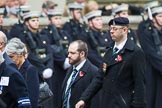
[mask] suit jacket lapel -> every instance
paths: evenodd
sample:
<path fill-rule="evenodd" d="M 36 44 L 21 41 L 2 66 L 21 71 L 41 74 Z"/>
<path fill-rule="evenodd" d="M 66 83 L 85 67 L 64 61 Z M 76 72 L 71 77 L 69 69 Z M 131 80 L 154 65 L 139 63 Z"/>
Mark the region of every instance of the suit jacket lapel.
<path fill-rule="evenodd" d="M 74 84 L 86 75 L 89 65 L 89 60 L 86 60 L 85 64 L 83 66 L 78 73 L 78 74 L 75 79 L 73 84 Z"/>
<path fill-rule="evenodd" d="M 131 40 L 130 41 L 129 37 L 125 45 L 121 51 L 120 52 L 121 56 L 122 54 L 123 60 L 121 61 L 123 61 L 119 71 L 118 76 L 120 75 L 127 61 L 123 58 L 126 58 L 129 50 L 129 52 L 133 52 L 135 47 L 135 43 Z"/>
<path fill-rule="evenodd" d="M 72 72 L 72 66 L 68 69 L 67 74 L 68 75 L 66 75 L 62 84 L 62 90 L 64 91 L 66 89 L 66 85 L 69 78 Z"/>
<path fill-rule="evenodd" d="M 113 42 L 109 44 L 107 51 L 105 55 L 104 59 L 108 67 L 109 67 L 117 63 L 119 63 L 115 60 L 116 56 L 113 56 L 113 47 L 115 43 Z M 119 51 L 117 55 L 121 53 Z"/>

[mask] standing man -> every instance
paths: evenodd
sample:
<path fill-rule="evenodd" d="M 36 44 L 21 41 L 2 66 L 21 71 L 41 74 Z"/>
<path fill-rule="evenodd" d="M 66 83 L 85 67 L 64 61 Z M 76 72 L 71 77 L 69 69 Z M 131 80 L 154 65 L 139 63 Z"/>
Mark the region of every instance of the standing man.
<path fill-rule="evenodd" d="M 4 8 L 0 8 L 0 31 L 4 32 L 7 37 L 8 37 L 9 34 L 7 30 L 3 28 L 4 20 Z"/>
<path fill-rule="evenodd" d="M 70 3 L 68 5 L 70 17 L 71 17 L 70 21 L 65 23 L 63 27 L 64 30 L 68 32 L 67 33 L 71 36 L 72 40 L 73 41 L 79 39 L 79 37 L 78 39 L 79 35 L 82 31 L 84 26 L 83 25 L 81 22 L 82 18 L 82 14 L 81 16 L 82 12 L 82 8 L 83 8 L 80 4 Z"/>
<path fill-rule="evenodd" d="M 66 69 L 71 66 L 69 65 L 68 67 L 65 62 L 67 59 L 68 61 L 67 56 L 67 52 L 70 41 L 71 43 L 71 39 L 70 37 L 65 30 L 62 29 L 62 14 L 63 14 L 61 10 L 59 9 L 52 9 L 54 10 L 49 10 L 48 13 L 49 23 L 50 23 L 46 28 L 42 30 L 42 33 L 46 35 L 49 39 L 50 41 L 50 45 L 52 49 L 54 60 L 55 74 L 52 78 L 53 90 L 54 95 L 53 100 L 54 108 L 57 108 L 60 96 L 60 91 L 62 83 L 66 74 Z M 67 66 L 66 68 L 64 67 Z"/>
<path fill-rule="evenodd" d="M 109 34 L 108 33 L 108 32 L 102 30 L 103 28 L 103 21 L 101 15 L 102 11 L 98 10 L 94 11 L 93 11 L 86 14 L 85 17 L 87 18 L 88 22 L 88 28 L 87 26 L 84 30 L 84 32 L 82 32 L 80 36 L 81 40 L 85 41 L 87 44 L 89 49 L 88 54 L 88 58 L 92 63 L 98 67 L 100 67 L 101 66 L 103 61 L 102 62 L 102 57 L 103 57 L 106 51 L 106 48 L 111 41 L 111 38 Z"/>
<path fill-rule="evenodd" d="M 17 69 L 15 64 L 14 63 L 7 55 L 4 51 L 5 47 L 7 43 L 7 39 L 6 35 L 2 32 L 0 30 L 0 98 L 2 101 L 0 102 L 3 102 L 3 106 L 6 108 L 31 108 L 31 105 L 28 92 L 27 86 L 24 79 Z"/>
<path fill-rule="evenodd" d="M 162 46 L 162 7 L 156 7 L 152 9 L 152 21 L 151 19 L 147 20 L 150 21 L 144 24 L 146 25 L 139 26 L 138 30 L 139 40 L 140 43 L 143 50 L 144 50 L 147 60 L 147 64 L 146 79 L 147 83 L 146 84 L 146 90 L 147 96 L 146 94 L 147 104 L 147 108 L 160 108 L 162 105 L 161 98 L 162 100 L 162 92 L 161 94 L 162 88 L 162 84 L 161 86 L 162 80 L 162 75 L 161 77 L 162 71 L 162 48 L 161 50 Z"/>
<path fill-rule="evenodd" d="M 37 68 L 40 74 L 43 78 L 48 79 L 52 77 L 53 71 L 53 58 L 51 50 L 49 44 L 49 40 L 47 36 L 45 35 L 40 34 L 39 29 L 39 16 L 40 16 L 38 12 L 30 11 L 32 12 L 25 13 L 24 16 L 24 31 L 23 31 L 18 35 L 20 36 L 14 36 L 20 38 L 22 42 L 24 42 L 26 44 L 29 51 L 29 53 L 28 58 L 31 63 Z"/>
<path fill-rule="evenodd" d="M 127 4 L 123 4 L 118 6 L 112 10 L 112 14 L 113 14 L 115 18 L 118 17 L 124 17 L 128 18 L 129 14 L 128 13 L 129 6 Z M 128 30 L 128 38 L 129 38 L 136 43 L 137 43 L 137 36 L 136 36 L 134 31 L 130 28 Z"/>
<path fill-rule="evenodd" d="M 109 23 L 110 29 L 110 34 L 112 38 L 113 42 L 108 47 L 107 51 L 104 57 L 104 61 L 101 72 L 102 71 L 100 76 L 96 77 L 80 98 L 80 101 L 76 104 L 76 108 L 84 108 L 93 95 L 101 88 L 102 97 L 100 105 L 101 105 L 100 108 L 145 108 L 145 102 L 144 98 L 145 92 L 144 78 L 145 66 L 145 58 L 144 54 L 140 48 L 132 41 L 128 37 L 128 26 L 129 22 L 128 18 L 120 17 L 118 17 L 118 18 L 111 19 Z"/>
<path fill-rule="evenodd" d="M 69 63 L 72 65 L 67 72 L 67 74 L 64 80 L 62 87 L 62 97 L 61 104 L 62 104 L 61 108 L 74 108 L 76 103 L 77 103 L 81 95 L 86 89 L 95 76 L 98 74 L 98 68 L 91 63 L 87 58 L 88 51 L 87 44 L 84 42 L 80 40 L 79 40 L 72 42 L 69 47 L 68 52 Z M 90 108 L 91 103 L 88 103 L 86 108 Z"/>

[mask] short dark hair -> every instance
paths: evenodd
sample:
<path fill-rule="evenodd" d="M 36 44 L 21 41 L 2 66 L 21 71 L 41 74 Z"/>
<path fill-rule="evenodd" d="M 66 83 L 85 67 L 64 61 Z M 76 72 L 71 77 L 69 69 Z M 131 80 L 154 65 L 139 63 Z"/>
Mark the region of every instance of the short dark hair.
<path fill-rule="evenodd" d="M 73 41 L 73 42 L 69 44 L 78 43 L 78 50 L 79 52 L 84 51 L 85 53 L 85 57 L 87 57 L 88 53 L 88 48 L 87 43 L 81 40 L 75 40 L 77 41 Z"/>

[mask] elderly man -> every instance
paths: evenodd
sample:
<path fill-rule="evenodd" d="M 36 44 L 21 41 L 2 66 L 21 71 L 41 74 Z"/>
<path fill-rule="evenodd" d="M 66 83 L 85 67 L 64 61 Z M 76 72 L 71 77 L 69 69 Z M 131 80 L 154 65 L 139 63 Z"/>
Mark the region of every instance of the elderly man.
<path fill-rule="evenodd" d="M 117 18 L 111 19 L 109 23 L 110 29 L 110 34 L 112 38 L 113 42 L 109 45 L 106 53 L 104 57 L 104 60 L 100 76 L 96 77 L 80 98 L 80 101 L 76 104 L 76 108 L 84 108 L 90 99 L 100 88 L 101 90 L 102 96 L 100 106 L 101 104 L 100 108 L 144 108 L 145 106 L 144 98 L 145 90 L 144 82 L 145 62 L 145 58 L 144 54 L 140 48 L 132 41 L 128 37 L 128 26 L 129 22 L 128 18 L 120 17 Z"/>

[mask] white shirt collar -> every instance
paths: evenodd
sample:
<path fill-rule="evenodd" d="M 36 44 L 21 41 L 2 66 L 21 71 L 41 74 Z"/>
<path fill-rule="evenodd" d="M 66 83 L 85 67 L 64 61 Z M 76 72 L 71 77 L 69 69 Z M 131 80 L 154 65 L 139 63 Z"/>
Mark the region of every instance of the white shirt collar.
<path fill-rule="evenodd" d="M 126 43 L 127 39 L 124 40 L 124 41 L 117 46 L 115 42 L 114 49 L 116 46 L 119 50 L 118 49 L 117 53 L 123 48 Z"/>
<path fill-rule="evenodd" d="M 78 72 L 81 68 L 82 66 L 83 68 L 83 66 L 86 61 L 86 59 L 84 60 L 76 67 L 73 66 L 73 70 L 75 67 Z"/>

